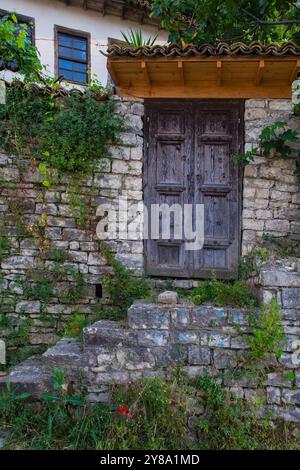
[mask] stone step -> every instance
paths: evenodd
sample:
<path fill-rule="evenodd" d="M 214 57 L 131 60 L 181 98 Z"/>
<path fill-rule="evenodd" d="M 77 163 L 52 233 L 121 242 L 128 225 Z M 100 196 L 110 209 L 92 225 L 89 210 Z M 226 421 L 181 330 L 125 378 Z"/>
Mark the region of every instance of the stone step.
<path fill-rule="evenodd" d="M 40 356 L 34 356 L 26 360 L 11 370 L 8 376 L 0 378 L 0 393 L 6 390 L 8 381 L 12 389 L 16 389 L 18 393 L 28 392 L 34 398 L 40 397 L 43 392 L 53 389 L 52 384 L 52 380 L 54 368 L 58 368 L 66 372 L 66 383 L 74 383 L 75 389 L 79 383 L 79 371 L 83 368 L 86 363 L 87 359 L 80 349 L 78 343 L 75 339 L 71 339 L 63 338 L 54 346 Z"/>
<path fill-rule="evenodd" d="M 85 328 L 83 333 L 84 343 L 84 351 L 88 351 L 97 348 L 101 347 L 114 348 L 119 345 L 120 346 L 128 346 L 137 344 L 137 336 L 135 332 L 125 328 L 119 322 L 103 320 L 101 320 L 90 326 Z"/>

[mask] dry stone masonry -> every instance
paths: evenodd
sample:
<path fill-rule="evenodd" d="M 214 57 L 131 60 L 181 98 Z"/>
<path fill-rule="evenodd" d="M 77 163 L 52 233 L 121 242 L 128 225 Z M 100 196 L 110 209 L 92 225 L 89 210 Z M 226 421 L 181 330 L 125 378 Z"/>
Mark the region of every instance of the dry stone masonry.
<path fill-rule="evenodd" d="M 243 254 L 251 251 L 257 240 L 265 233 L 278 237 L 289 235 L 300 238 L 300 190 L 299 182 L 295 175 L 295 162 L 276 158 L 267 159 L 257 155 L 253 164 L 246 166 L 244 171 L 243 188 L 243 211 L 242 215 L 243 231 L 243 241 L 242 246 Z M 290 127 L 300 133 L 300 119 L 292 116 L 292 100 L 277 100 L 251 99 L 245 101 L 245 151 L 251 150 L 259 147 L 259 135 L 262 130 L 276 121 L 286 121 Z"/>
<path fill-rule="evenodd" d="M 11 383 L 19 383 L 36 395 L 50 386 L 54 366 L 68 369 L 69 379 L 78 382 L 78 371 L 83 370 L 90 401 L 108 400 L 108 382 L 125 383 L 158 374 L 169 374 L 173 366 L 180 364 L 191 377 L 207 373 L 222 376 L 223 383 L 229 390 L 247 399 L 260 394 L 265 400 L 265 408 L 288 420 L 299 421 L 300 377 L 298 350 L 300 338 L 300 260 L 283 260 L 263 267 L 255 283 L 263 301 L 269 301 L 275 294 L 281 307 L 287 340 L 281 358 L 269 357 L 269 372 L 265 383 L 260 385 L 248 377 L 232 378 L 230 374 L 248 350 L 242 334 L 248 332 L 248 310 L 207 306 L 196 307 L 178 303 L 178 295 L 172 291 L 160 296 L 158 304 L 136 303 L 128 311 L 128 327 L 109 321 L 98 322 L 85 330 L 83 352 L 75 340 L 63 339 L 41 356 L 29 359 L 13 370 L 10 375 Z M 142 100 L 115 97 L 118 103 L 118 110 L 130 128 L 123 136 L 123 145 L 110 146 L 108 155 L 99 162 L 90 178 L 81 182 L 79 194 L 88 200 L 92 215 L 89 224 L 77 225 L 67 191 L 67 179 L 46 191 L 43 203 L 38 197 L 41 192 L 41 177 L 28 158 L 17 165 L 15 158 L 0 153 L 0 222 L 6 220 L 4 230 L 11 242 L 10 254 L 1 258 L 0 295 L 13 297 L 13 302 L 2 301 L 0 313 L 16 323 L 18 318 L 32 319 L 28 342 L 32 345 L 53 343 L 59 339 L 55 333 L 58 322 L 63 324 L 75 311 L 90 315 L 101 297 L 103 274 L 112 270 L 101 254 L 95 228 L 100 219 L 96 214 L 98 205 L 109 202 L 116 204 L 123 191 L 127 191 L 129 207 L 143 201 L 143 125 L 144 105 Z M 279 236 L 300 237 L 299 207 L 299 183 L 295 176 L 293 162 L 274 159 L 268 161 L 258 155 L 253 164 L 247 165 L 244 172 L 242 205 L 243 239 L 243 253 L 249 252 L 263 233 Z M 86 281 L 83 297 L 75 304 L 66 303 L 61 293 L 72 280 L 67 279 L 55 288 L 55 294 L 46 305 L 24 293 L 19 280 L 39 268 L 41 249 L 35 237 L 19 237 L 15 221 L 16 201 L 22 201 L 18 211 L 22 226 L 31 227 L 45 212 L 47 216 L 45 236 L 51 247 L 63 250 L 68 255 L 64 265 L 84 274 Z M 260 130 L 277 120 L 287 120 L 290 126 L 299 131 L 299 119 L 292 118 L 291 100 L 245 100 L 245 150 L 257 148 Z M 143 243 L 136 232 L 134 224 L 129 220 L 129 240 L 117 238 L 109 242 L 119 261 L 138 274 L 143 273 Z M 193 288 L 199 281 L 178 279 L 173 282 L 173 288 Z M 54 260 L 43 252 L 43 261 L 46 267 L 52 267 Z M 161 287 L 165 282 L 156 278 L 155 287 Z M 2 325 L 0 335 L 4 339 L 7 331 Z M 138 223 L 143 224 L 142 212 Z"/>
<path fill-rule="evenodd" d="M 249 313 L 246 309 L 226 307 L 219 308 L 209 305 L 197 307 L 178 302 L 177 293 L 168 292 L 160 294 L 158 303 L 154 304 L 138 301 L 133 304 L 128 311 L 128 323 L 127 327 L 117 322 L 109 321 L 99 321 L 84 330 L 84 351 L 80 350 L 75 340 L 62 339 L 42 356 L 29 359 L 12 371 L 9 378 L 13 385 L 17 385 L 37 398 L 46 389 L 50 388 L 53 366 L 68 370 L 68 380 L 79 386 L 79 370 L 84 378 L 88 402 L 107 402 L 110 398 L 110 385 L 134 382 L 143 378 L 158 376 L 169 377 L 178 367 L 191 378 L 208 375 L 213 376 L 228 390 L 238 396 L 247 400 L 255 400 L 258 396 L 262 403 L 262 413 L 270 412 L 274 418 L 279 417 L 291 422 L 300 422 L 300 341 L 299 330 L 300 304 L 289 303 L 284 310 L 283 322 L 287 336 L 280 359 L 271 354 L 263 361 L 266 368 L 266 375 L 260 381 L 254 373 L 250 374 L 240 365 L 248 358 L 249 350 L 244 334 L 252 334 L 249 325 Z M 280 291 L 284 298 L 286 289 L 296 289 L 299 284 L 300 275 L 296 282 L 295 273 L 291 271 L 289 281 L 278 281 L 274 272 L 265 270 L 261 281 L 267 284 L 268 290 L 276 290 L 279 284 L 285 283 L 285 287 Z"/>
<path fill-rule="evenodd" d="M 29 160 L 24 160 L 17 166 L 17 157 L 9 157 L 0 153 L 0 226 L 4 223 L 0 233 L 10 236 L 11 254 L 0 259 L 1 276 L 0 281 L 0 295 L 14 296 L 14 301 L 2 303 L 1 312 L 8 315 L 14 322 L 18 315 L 32 319 L 29 342 L 34 345 L 51 343 L 59 338 L 54 334 L 57 323 L 66 321 L 74 310 L 89 315 L 99 300 L 96 293 L 102 291 L 102 275 L 111 269 L 100 252 L 99 241 L 96 234 L 96 226 L 100 219 L 96 214 L 99 205 L 105 203 L 117 205 L 122 192 L 126 191 L 129 207 L 142 201 L 143 116 L 144 106 L 142 101 L 117 98 L 117 112 L 123 116 L 129 130 L 122 135 L 123 144 L 109 147 L 106 158 L 101 159 L 90 178 L 82 181 L 77 194 L 88 201 L 92 215 L 89 224 L 77 225 L 67 190 L 69 180 L 66 178 L 57 186 L 49 188 L 45 193 L 43 203 L 38 199 L 43 187 L 41 183 L 43 178 Z M 56 294 L 45 307 L 39 300 L 26 299 L 18 280 L 25 278 L 26 274 L 40 267 L 40 252 L 38 240 L 33 237 L 18 237 L 18 228 L 29 228 L 40 219 L 43 213 L 47 214 L 45 236 L 50 248 L 63 250 L 67 260 L 63 265 L 67 268 L 71 268 L 83 274 L 87 283 L 83 298 L 75 305 L 64 302 L 61 293 L 65 288 L 65 282 L 58 285 Z M 130 227 L 132 220 L 128 219 L 129 235 L 127 240 L 114 239 L 109 242 L 120 263 L 140 274 L 143 270 L 143 243 Z M 42 256 L 46 268 L 53 266 L 53 259 L 44 252 Z M 2 327 L 1 336 L 5 336 L 6 332 Z"/>

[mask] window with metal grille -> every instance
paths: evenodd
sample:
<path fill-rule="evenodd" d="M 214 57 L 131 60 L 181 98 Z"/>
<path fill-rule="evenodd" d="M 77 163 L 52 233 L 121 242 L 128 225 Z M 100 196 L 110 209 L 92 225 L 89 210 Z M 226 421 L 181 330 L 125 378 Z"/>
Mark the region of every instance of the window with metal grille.
<path fill-rule="evenodd" d="M 89 56 L 89 37 L 82 35 L 69 33 L 58 29 L 57 32 L 57 72 L 58 76 L 63 76 L 65 80 L 72 82 L 84 84 L 88 84 Z"/>

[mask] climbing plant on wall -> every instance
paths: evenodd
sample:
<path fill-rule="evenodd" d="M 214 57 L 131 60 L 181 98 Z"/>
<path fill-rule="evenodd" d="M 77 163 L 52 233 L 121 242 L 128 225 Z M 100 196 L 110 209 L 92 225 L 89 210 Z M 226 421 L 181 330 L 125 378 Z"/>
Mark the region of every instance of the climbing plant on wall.
<path fill-rule="evenodd" d="M 277 121 L 262 130 L 259 136 L 259 142 L 261 149 L 255 148 L 244 153 L 233 155 L 234 160 L 243 166 L 248 164 L 254 161 L 256 155 L 260 154 L 267 159 L 274 158 L 281 158 L 287 160 L 294 160 L 296 163 L 296 167 L 295 174 L 300 182 L 300 164 L 299 157 L 293 155 L 291 144 L 299 142 L 299 137 L 296 131 L 289 128 L 285 121 Z"/>
<path fill-rule="evenodd" d="M 6 99 L 6 104 L 0 107 L 0 134 L 1 146 L 7 153 L 21 156 L 30 155 L 62 173 L 67 172 L 88 172 L 91 168 L 93 163 L 104 156 L 106 146 L 109 142 L 117 143 L 119 134 L 124 128 L 123 121 L 115 114 L 115 102 L 108 99 L 100 87 L 97 92 L 87 89 L 84 94 L 76 93 L 59 98 L 55 91 L 48 88 L 42 89 L 15 81 L 7 88 Z"/>
<path fill-rule="evenodd" d="M 0 264 L 7 262 L 9 257 L 21 255 L 20 247 L 25 243 L 36 251 L 35 267 L 26 269 L 13 281 L 14 287 L 5 278 L 4 272 L 0 273 L 0 328 L 5 329 L 8 347 L 27 347 L 33 321 L 23 323 L 22 311 L 11 320 L 11 312 L 16 312 L 16 304 L 21 301 L 31 301 L 39 303 L 39 321 L 46 321 L 56 333 L 62 333 L 64 320 L 60 315 L 48 315 L 48 306 L 54 297 L 59 299 L 60 303 L 69 305 L 69 312 L 86 294 L 86 278 L 77 265 L 72 264 L 63 251 L 55 247 L 47 233 L 49 201 L 46 194 L 56 194 L 56 187 L 63 184 L 66 189 L 67 203 L 75 223 L 88 229 L 87 218 L 93 209 L 90 200 L 93 186 L 92 181 L 83 196 L 82 179 L 88 180 L 92 176 L 94 168 L 107 153 L 106 146 L 119 143 L 121 132 L 125 130 L 124 122 L 116 112 L 116 102 L 110 98 L 105 89 L 94 80 L 82 90 L 68 90 L 54 79 L 43 75 L 37 51 L 26 38 L 25 30 L 17 22 L 14 16 L 0 21 L 0 45 L 0 67 L 18 70 L 24 75 L 21 81 L 16 79 L 6 85 L 6 103 L 0 106 L 0 146 L 6 155 L 11 157 L 14 169 L 17 165 L 18 182 L 7 178 L 4 170 L 0 186 L 0 196 L 5 196 L 6 212 L 1 213 L 0 228 Z M 36 205 L 30 217 L 26 216 L 27 195 L 22 185 L 23 176 L 27 171 L 33 176 Z"/>
<path fill-rule="evenodd" d="M 31 43 L 27 36 L 26 25 L 18 24 L 18 20 L 14 14 L 1 18 L 0 25 L 0 69 L 5 67 L 7 65 L 23 74 L 26 80 L 40 80 L 42 68 L 37 50 Z"/>

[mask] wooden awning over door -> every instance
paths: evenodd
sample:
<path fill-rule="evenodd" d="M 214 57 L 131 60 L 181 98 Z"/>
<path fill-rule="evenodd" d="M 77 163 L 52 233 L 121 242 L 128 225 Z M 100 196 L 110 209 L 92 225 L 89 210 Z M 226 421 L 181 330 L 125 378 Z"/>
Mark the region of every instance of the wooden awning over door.
<path fill-rule="evenodd" d="M 144 47 L 137 49 L 126 47 L 112 46 L 108 52 L 108 70 L 120 93 L 143 98 L 290 98 L 292 92 L 291 85 L 296 78 L 300 70 L 300 48 L 291 43 L 284 46 L 262 46 L 256 43 L 248 46 L 240 45 L 238 49 L 233 46 L 222 47 L 214 47 L 206 45 L 196 48 L 190 47 L 182 50 L 176 46 L 158 46 L 151 48 Z"/>

